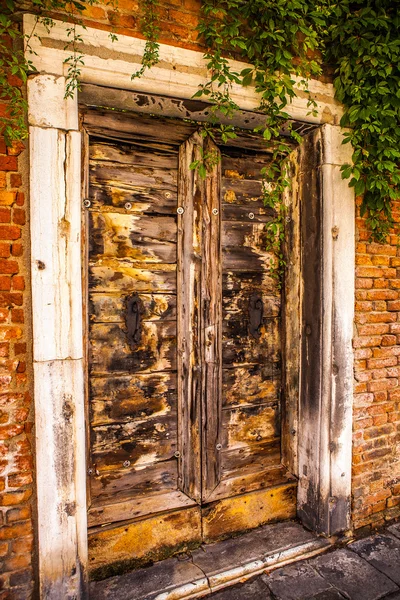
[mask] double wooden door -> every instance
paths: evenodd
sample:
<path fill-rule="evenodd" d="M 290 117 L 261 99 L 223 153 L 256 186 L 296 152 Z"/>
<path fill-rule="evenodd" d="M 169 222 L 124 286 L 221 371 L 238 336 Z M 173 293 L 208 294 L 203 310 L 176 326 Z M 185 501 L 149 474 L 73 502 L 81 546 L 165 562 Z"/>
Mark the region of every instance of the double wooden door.
<path fill-rule="evenodd" d="M 271 158 L 253 142 L 219 147 L 192 127 L 178 132 L 162 124 L 143 133 L 143 118 L 139 136 L 131 132 L 123 141 L 108 139 L 103 133 L 89 136 L 89 205 L 85 209 L 86 251 L 87 255 L 88 369 L 89 550 L 91 568 L 101 575 L 113 572 L 123 565 L 138 565 L 277 519 L 289 518 L 295 514 L 295 484 L 281 464 L 281 403 L 280 292 L 270 272 L 272 256 L 266 251 L 265 226 L 272 212 L 264 206 L 260 171 Z M 207 176 L 202 179 L 192 163 L 206 161 Z"/>

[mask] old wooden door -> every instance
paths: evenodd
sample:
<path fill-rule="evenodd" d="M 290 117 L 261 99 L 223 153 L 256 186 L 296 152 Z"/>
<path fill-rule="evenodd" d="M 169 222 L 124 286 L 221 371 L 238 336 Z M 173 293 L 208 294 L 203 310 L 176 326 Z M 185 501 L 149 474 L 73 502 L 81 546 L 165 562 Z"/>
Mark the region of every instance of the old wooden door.
<path fill-rule="evenodd" d="M 295 515 L 295 484 L 281 463 L 281 402 L 280 293 L 270 273 L 271 257 L 265 249 L 265 224 L 272 214 L 263 205 L 260 170 L 271 158 L 254 138 L 244 136 L 229 147 L 206 140 L 192 126 L 112 115 L 94 116 L 89 112 L 84 118 L 89 131 L 89 185 L 85 221 L 88 274 L 88 333 L 89 545 L 91 567 L 100 576 L 123 567 L 145 563 L 276 519 L 290 518 Z M 207 158 L 208 176 L 203 180 L 191 164 Z"/>

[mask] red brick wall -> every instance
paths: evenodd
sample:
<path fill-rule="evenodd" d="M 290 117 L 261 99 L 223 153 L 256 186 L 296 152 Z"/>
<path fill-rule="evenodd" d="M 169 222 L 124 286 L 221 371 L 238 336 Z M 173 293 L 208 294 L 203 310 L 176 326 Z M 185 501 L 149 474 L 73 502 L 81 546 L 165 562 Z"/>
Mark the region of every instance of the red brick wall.
<path fill-rule="evenodd" d="M 356 289 L 354 349 L 355 357 L 354 434 L 353 459 L 353 518 L 356 529 L 370 524 L 379 525 L 386 520 L 400 515 L 400 391 L 399 387 L 400 367 L 400 248 L 398 235 L 392 234 L 385 245 L 370 243 L 364 219 L 357 217 Z M 400 204 L 395 206 L 394 217 L 400 222 Z"/>
<path fill-rule="evenodd" d="M 27 376 L 27 353 L 30 349 L 27 325 L 29 321 L 29 303 L 27 286 L 28 248 L 24 186 L 26 178 L 22 175 L 24 159 L 20 156 L 24 145 L 18 144 L 11 148 L 6 148 L 4 141 L 0 136 L 0 526 L 0 599 L 26 600 L 31 596 L 32 582 L 32 547 L 33 543 L 32 506 L 33 465 L 31 432 L 32 426 L 30 380 Z M 4 105 L 0 105 L 0 111 L 4 109 Z"/>

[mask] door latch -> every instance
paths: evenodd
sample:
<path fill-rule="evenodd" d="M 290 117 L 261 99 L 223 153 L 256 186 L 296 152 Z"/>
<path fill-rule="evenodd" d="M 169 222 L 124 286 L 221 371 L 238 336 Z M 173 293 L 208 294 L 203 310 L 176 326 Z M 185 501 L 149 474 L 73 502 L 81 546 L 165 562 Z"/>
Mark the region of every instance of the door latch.
<path fill-rule="evenodd" d="M 128 338 L 128 342 L 133 351 L 137 347 L 141 340 L 142 332 L 142 325 L 143 303 L 138 294 L 134 293 L 126 298 L 126 323 Z"/>
<path fill-rule="evenodd" d="M 255 339 L 259 339 L 261 336 L 261 328 L 263 316 L 263 306 L 262 297 L 257 294 L 253 294 L 250 299 L 249 304 L 249 334 L 255 338 Z"/>

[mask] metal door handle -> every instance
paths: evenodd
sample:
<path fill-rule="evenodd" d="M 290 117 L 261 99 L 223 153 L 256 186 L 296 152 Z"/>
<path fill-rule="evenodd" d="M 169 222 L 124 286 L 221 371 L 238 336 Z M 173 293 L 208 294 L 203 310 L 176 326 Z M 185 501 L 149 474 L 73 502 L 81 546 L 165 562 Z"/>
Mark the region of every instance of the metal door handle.
<path fill-rule="evenodd" d="M 261 332 L 260 329 L 262 324 L 263 314 L 263 306 L 262 297 L 257 294 L 253 294 L 250 299 L 249 304 L 249 334 L 258 340 L 261 336 Z"/>
<path fill-rule="evenodd" d="M 135 349 L 141 340 L 142 332 L 142 323 L 143 303 L 137 293 L 135 293 L 126 298 L 126 323 L 128 335 L 128 342 L 131 348 Z"/>

